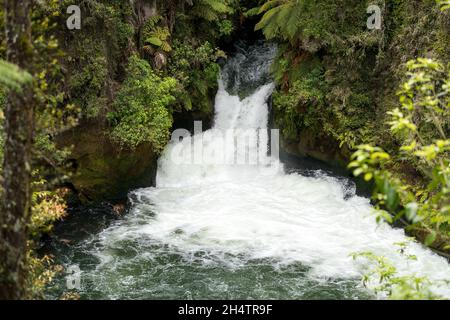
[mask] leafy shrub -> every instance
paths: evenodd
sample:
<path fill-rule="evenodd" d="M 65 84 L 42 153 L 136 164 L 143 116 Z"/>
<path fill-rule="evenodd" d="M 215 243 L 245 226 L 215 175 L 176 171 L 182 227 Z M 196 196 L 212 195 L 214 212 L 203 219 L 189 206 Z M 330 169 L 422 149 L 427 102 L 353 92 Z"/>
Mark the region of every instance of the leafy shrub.
<path fill-rule="evenodd" d="M 29 234 L 29 239 L 27 245 L 28 248 L 26 257 L 27 279 L 27 288 L 26 299 L 43 299 L 45 290 L 48 284 L 52 282 L 56 274 L 62 272 L 62 266 L 54 264 L 52 259 L 49 255 L 41 256 L 35 252 L 37 244 L 41 236 L 45 234 L 49 234 L 52 230 L 55 222 L 60 221 L 66 214 L 67 205 L 64 198 L 69 190 L 63 189 L 59 189 L 55 191 L 50 191 L 46 190 L 47 181 L 43 179 L 33 182 L 33 188 L 37 190 L 44 189 L 44 190 L 32 192 L 32 210 L 30 220 L 28 224 Z"/>
<path fill-rule="evenodd" d="M 368 270 L 363 276 L 362 281 L 364 286 L 369 288 L 377 294 L 381 294 L 386 296 L 392 300 L 432 300 L 441 299 L 443 298 L 433 293 L 431 289 L 433 282 L 426 277 L 419 277 L 414 274 L 410 274 L 401 276 L 393 264 L 385 257 L 376 255 L 371 252 L 352 253 L 353 259 L 365 259 L 371 266 L 367 268 Z M 407 243 L 400 243 L 399 253 L 403 255 L 409 260 L 417 260 L 416 256 L 406 254 Z M 441 281 L 436 281 L 436 285 Z"/>
<path fill-rule="evenodd" d="M 222 15 L 232 12 L 232 8 L 230 5 L 231 0 L 196 0 L 192 9 L 192 14 L 197 17 L 209 21 L 218 21 Z"/>
<path fill-rule="evenodd" d="M 107 58 L 100 56 L 88 58 L 89 62 L 78 72 L 74 73 L 69 82 L 69 89 L 74 97 L 73 102 L 81 107 L 84 117 L 89 118 L 94 118 L 100 115 L 101 110 L 105 109 L 107 104 L 107 100 L 104 95 L 103 92 L 108 75 Z"/>
<path fill-rule="evenodd" d="M 208 113 L 212 112 L 211 93 L 217 89 L 217 79 L 219 72 L 219 66 L 215 62 L 220 56 L 224 56 L 223 52 L 213 47 L 209 42 L 205 42 L 199 46 L 194 46 L 188 43 L 176 40 L 174 43 L 173 51 L 169 61 L 168 74 L 176 78 L 180 85 L 177 96 L 182 105 L 185 110 L 199 110 Z"/>
<path fill-rule="evenodd" d="M 278 90 L 273 94 L 273 103 L 275 110 L 275 117 L 277 125 L 282 129 L 282 133 L 285 138 L 292 139 L 296 139 L 302 128 L 315 126 L 321 115 L 316 112 L 323 106 L 324 100 L 323 87 L 325 86 L 322 67 L 316 60 L 306 62 L 296 69 L 298 78 L 286 92 Z"/>
<path fill-rule="evenodd" d="M 218 22 L 219 31 L 221 35 L 227 36 L 233 33 L 234 29 L 234 25 L 233 25 L 232 21 L 226 19 Z"/>
<path fill-rule="evenodd" d="M 161 151 L 167 142 L 172 124 L 172 119 L 169 107 L 175 100 L 174 94 L 177 83 L 175 79 L 169 77 L 163 78 L 155 74 L 148 62 L 134 55 L 130 59 L 127 71 L 127 77 L 117 95 L 114 105 L 115 111 L 108 114 L 113 127 L 111 133 L 111 138 L 123 147 L 135 148 L 142 143 L 146 142 L 150 142 L 156 151 Z"/>
<path fill-rule="evenodd" d="M 376 187 L 374 198 L 377 202 L 377 209 L 381 217 L 391 222 L 404 218 L 411 229 L 422 235 L 425 244 L 434 246 L 443 250 L 450 250 L 450 142 L 449 136 L 450 94 L 450 69 L 440 63 L 429 59 L 419 59 L 408 62 L 407 80 L 402 86 L 398 94 L 400 99 L 401 107 L 388 112 L 390 119 L 391 130 L 400 145 L 398 152 L 404 161 L 412 163 L 424 177 L 428 185 L 423 188 L 416 186 L 412 186 L 406 181 L 398 177 L 389 170 L 392 157 L 380 148 L 367 145 L 359 146 L 357 151 L 352 156 L 353 161 L 348 166 L 354 170 L 355 176 L 364 175 L 365 180 L 369 181 L 374 180 Z"/>

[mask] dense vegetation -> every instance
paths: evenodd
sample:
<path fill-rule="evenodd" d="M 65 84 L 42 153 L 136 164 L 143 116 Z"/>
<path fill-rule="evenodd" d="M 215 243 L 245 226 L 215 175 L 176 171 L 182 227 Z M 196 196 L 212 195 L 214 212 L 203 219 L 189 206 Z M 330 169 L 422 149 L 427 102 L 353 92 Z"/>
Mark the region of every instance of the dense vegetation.
<path fill-rule="evenodd" d="M 376 179 L 376 198 L 389 221 L 392 215 L 409 225 L 407 229 L 426 243 L 449 253 L 449 233 L 448 206 L 449 200 L 448 177 L 449 94 L 448 89 L 448 71 L 450 32 L 446 2 L 418 1 L 396 1 L 378 2 L 385 12 L 382 30 L 371 30 L 365 27 L 364 13 L 369 4 L 364 1 L 265 1 L 258 10 L 264 16 L 255 28 L 263 30 L 264 35 L 281 43 L 278 57 L 273 69 L 279 89 L 274 98 L 276 123 L 282 128 L 285 140 L 295 142 L 312 136 L 312 147 L 318 149 L 325 140 L 338 147 L 339 160 L 347 161 L 351 152 L 359 148 L 350 167 L 356 167 L 355 174 L 365 173 L 365 181 Z M 383 178 L 367 168 L 373 165 L 370 155 L 375 163 L 384 160 Z M 391 156 L 371 147 L 367 145 L 377 145 L 385 149 Z M 425 56 L 429 59 L 410 60 Z M 300 141 L 300 149 L 306 148 Z"/>
<path fill-rule="evenodd" d="M 213 112 L 211 100 L 215 90 L 219 66 L 214 62 L 225 53 L 216 48 L 216 41 L 234 31 L 230 20 L 222 18 L 233 15 L 235 2 L 209 0 L 168 2 L 164 1 L 85 1 L 80 5 L 82 13 L 81 29 L 71 31 L 66 28 L 67 10 L 72 1 L 49 0 L 40 2 L 22 1 L 0 1 L 1 28 L 13 35 L 18 30 L 32 30 L 24 36 L 27 56 L 9 59 L 25 49 L 8 46 L 12 38 L 0 37 L 0 57 L 15 63 L 22 69 L 2 61 L 0 67 L 0 107 L 7 121 L 16 121 L 14 112 L 21 112 L 21 101 L 14 102 L 11 95 L 27 92 L 30 115 L 17 124 L 29 137 L 25 145 L 16 131 L 6 129 L 7 141 L 14 141 L 14 148 L 22 148 L 28 160 L 13 159 L 6 154 L 3 167 L 12 163 L 13 168 L 5 172 L 3 211 L 13 199 L 7 195 L 15 193 L 21 204 L 9 215 L 2 213 L 2 242 L 0 274 L 1 284 L 0 296 L 4 298 L 40 297 L 45 284 L 53 275 L 49 257 L 37 258 L 34 253 L 42 233 L 50 233 L 52 224 L 65 214 L 65 186 L 81 173 L 72 171 L 73 144 L 58 141 L 60 133 L 91 125 L 101 134 L 95 137 L 97 146 L 109 140 L 114 150 L 128 150 L 133 157 L 133 150 L 143 144 L 149 144 L 150 149 L 157 155 L 167 142 L 173 121 L 173 113 L 186 110 L 199 111 L 209 115 Z M 18 178 L 16 169 L 23 171 L 23 185 L 17 186 L 8 182 L 10 178 Z M 104 159 L 93 159 L 95 165 Z M 98 179 L 87 175 L 88 180 Z M 1 144 L 5 141 L 2 133 Z"/>
<path fill-rule="evenodd" d="M 22 125 L 30 136 L 25 145 L 18 136 L 16 145 L 27 150 L 21 171 L 24 177 L 23 206 L 15 212 L 24 241 L 13 250 L 4 243 L 1 256 L 18 255 L 21 281 L 11 277 L 11 265 L 0 264 L 0 284 L 11 284 L 11 290 L 0 291 L 0 298 L 39 297 L 56 270 L 48 257 L 36 258 L 34 251 L 42 234 L 50 232 L 53 224 L 65 214 L 68 187 L 81 195 L 87 180 L 100 184 L 102 179 L 92 173 L 108 166 L 107 159 L 91 158 L 88 164 L 74 163 L 86 154 L 77 155 L 77 132 L 94 127 L 97 133 L 92 144 L 106 144 L 116 158 L 123 153 L 139 162 L 139 148 L 146 145 L 157 156 L 165 146 L 176 118 L 188 114 L 211 119 L 213 97 L 217 88 L 218 60 L 227 56 L 219 47 L 232 41 L 249 25 L 267 39 L 278 43 L 279 51 L 273 67 L 273 74 L 277 87 L 273 100 L 275 124 L 282 129 L 284 147 L 290 152 L 309 155 L 344 166 L 350 165 L 356 176 L 361 176 L 375 187 L 374 200 L 380 217 L 392 222 L 401 221 L 410 233 L 445 256 L 450 253 L 450 175 L 449 162 L 450 106 L 449 102 L 450 14 L 448 1 L 391 0 L 387 1 L 330 0 L 200 0 L 146 1 L 90 0 L 81 2 L 82 20 L 81 30 L 66 30 L 67 8 L 73 1 L 44 0 L 39 2 L 23 1 L 31 34 L 24 42 L 27 48 L 23 61 L 14 61 L 14 50 L 3 32 L 0 39 L 0 111 L 2 134 L 0 138 L 3 180 L 2 205 L 8 207 L 8 192 L 13 184 L 10 178 L 14 170 L 8 152 L 4 153 L 5 137 L 15 137 L 9 124 L 20 103 L 17 96 L 27 91 L 30 115 Z M 381 30 L 369 30 L 366 25 L 368 4 L 378 4 L 383 10 L 383 23 Z M 5 30 L 14 19 L 12 0 L 0 0 L 0 27 Z M 76 137 L 68 142 L 61 136 L 70 130 Z M 1 220 L 3 239 L 7 233 L 6 218 Z M 76 183 L 76 175 L 83 175 L 82 183 Z"/>
<path fill-rule="evenodd" d="M 356 176 L 363 176 L 365 181 L 374 181 L 374 200 L 379 217 L 392 223 L 400 221 L 409 233 L 446 256 L 450 253 L 450 234 L 449 135 L 450 131 L 449 74 L 448 70 L 450 34 L 448 1 L 381 1 L 377 2 L 353 1 L 265 1 L 257 11 L 264 16 L 255 28 L 262 29 L 267 39 L 274 39 L 281 44 L 278 58 L 273 69 L 280 90 L 274 95 L 275 118 L 287 142 L 292 141 L 299 152 L 308 154 L 308 147 L 314 149 L 312 154 L 330 160 L 346 162 L 352 152 L 350 167 Z M 395 271 L 383 257 L 374 257 L 370 252 L 360 254 L 378 263 L 377 274 L 382 284 L 377 290 L 389 292 L 393 298 L 411 299 L 432 298 L 423 278 L 395 278 Z M 382 30 L 364 29 L 364 10 L 370 4 L 377 4 L 385 11 Z M 328 141 L 337 148 L 337 155 L 322 155 L 321 144 Z"/>

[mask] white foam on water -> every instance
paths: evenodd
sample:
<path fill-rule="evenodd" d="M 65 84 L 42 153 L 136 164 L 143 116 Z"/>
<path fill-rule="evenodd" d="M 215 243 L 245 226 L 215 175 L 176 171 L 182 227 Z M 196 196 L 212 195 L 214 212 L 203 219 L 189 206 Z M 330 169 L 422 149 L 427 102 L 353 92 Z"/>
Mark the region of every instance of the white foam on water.
<path fill-rule="evenodd" d="M 450 268 L 448 262 L 416 242 L 411 242 L 406 250 L 408 254 L 417 255 L 417 260 L 410 260 L 400 253 L 394 244 L 407 239 L 403 230 L 393 228 L 385 223 L 377 224 L 368 199 L 357 196 L 347 197 L 344 182 L 322 174 L 315 177 L 308 177 L 297 174 L 287 174 L 275 162 L 265 166 L 241 165 L 174 164 L 171 155 L 174 149 L 188 159 L 191 155 L 192 140 L 187 138 L 181 142 L 171 143 L 160 158 L 156 187 L 138 190 L 133 193 L 134 207 L 126 220 L 102 232 L 100 241 L 110 244 L 120 240 L 145 236 L 185 255 L 187 260 L 194 252 L 207 252 L 209 257 L 221 260 L 231 268 L 237 268 L 252 259 L 270 259 L 275 264 L 300 263 L 310 268 L 309 276 L 318 279 L 340 278 L 345 279 L 358 278 L 367 271 L 367 265 L 361 261 L 352 259 L 351 253 L 369 251 L 385 257 L 391 261 L 401 274 L 426 276 L 433 280 L 450 280 Z M 263 85 L 251 96 L 243 100 L 228 93 L 220 79 L 215 105 L 215 123 L 213 128 L 192 139 L 203 138 L 204 153 L 215 147 L 220 134 L 214 129 L 245 128 L 268 128 L 268 108 L 267 101 L 273 89 L 273 84 Z M 450 298 L 450 287 L 443 285 L 433 290 Z M 108 261 L 108 252 L 101 252 L 102 260 Z M 150 210 L 155 216 L 144 218 Z"/>

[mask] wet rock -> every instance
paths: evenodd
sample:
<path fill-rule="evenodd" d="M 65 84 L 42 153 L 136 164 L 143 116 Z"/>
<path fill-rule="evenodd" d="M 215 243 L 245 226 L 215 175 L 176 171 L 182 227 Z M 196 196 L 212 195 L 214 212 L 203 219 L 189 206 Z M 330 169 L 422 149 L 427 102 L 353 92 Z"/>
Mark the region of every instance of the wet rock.
<path fill-rule="evenodd" d="M 157 156 L 154 152 L 151 144 L 143 144 L 132 150 L 123 149 L 111 142 L 104 129 L 100 128 L 97 123 L 81 125 L 60 135 L 57 139 L 57 143 L 61 146 L 73 146 L 73 150 L 69 161 L 72 165 L 74 172 L 70 180 L 80 199 L 86 202 L 94 202 L 107 201 L 116 202 L 126 199 L 129 191 L 137 188 L 154 186 L 156 177 L 157 163 Z"/>
<path fill-rule="evenodd" d="M 113 205 L 113 213 L 118 216 L 122 216 L 125 213 L 126 209 L 126 205 L 122 203 L 117 204 Z"/>

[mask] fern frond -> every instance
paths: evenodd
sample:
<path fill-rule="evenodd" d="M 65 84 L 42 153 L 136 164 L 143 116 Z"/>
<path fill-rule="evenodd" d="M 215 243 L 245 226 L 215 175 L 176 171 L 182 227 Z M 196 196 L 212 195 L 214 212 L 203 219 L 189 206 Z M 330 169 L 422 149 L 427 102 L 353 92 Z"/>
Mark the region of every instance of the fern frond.
<path fill-rule="evenodd" d="M 163 44 L 162 40 L 157 37 L 150 37 L 146 39 L 145 42 L 153 45 L 159 47 Z"/>
<path fill-rule="evenodd" d="M 267 11 L 277 7 L 284 4 L 290 0 L 271 0 L 266 2 L 260 7 L 259 12 L 259 14 L 261 14 Z"/>
<path fill-rule="evenodd" d="M 293 40 L 298 36 L 301 30 L 300 29 L 301 14 L 305 0 L 270 0 L 261 6 L 259 12 L 264 14 L 259 23 L 255 25 L 255 30 L 262 30 L 266 38 L 270 39 L 278 37 L 288 40 Z"/>
<path fill-rule="evenodd" d="M 231 9 L 223 0 L 200 0 L 200 3 L 201 1 L 203 5 L 211 7 L 212 9 L 213 10 L 219 13 L 228 13 L 232 10 Z"/>
<path fill-rule="evenodd" d="M 225 0 L 197 0 L 194 5 L 193 9 L 193 14 L 201 18 L 211 22 L 219 20 L 221 14 L 231 13 L 232 9 Z"/>
<path fill-rule="evenodd" d="M 172 51 L 172 48 L 169 43 L 165 41 L 165 42 L 162 43 L 160 47 L 163 51 L 168 52 Z"/>

